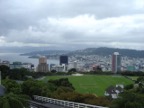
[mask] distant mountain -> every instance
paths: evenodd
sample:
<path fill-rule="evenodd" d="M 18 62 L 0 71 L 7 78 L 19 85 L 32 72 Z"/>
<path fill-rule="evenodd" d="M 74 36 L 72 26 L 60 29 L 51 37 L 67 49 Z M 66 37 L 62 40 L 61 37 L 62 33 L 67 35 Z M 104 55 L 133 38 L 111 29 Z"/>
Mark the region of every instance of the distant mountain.
<path fill-rule="evenodd" d="M 63 50 L 45 50 L 43 51 L 36 51 L 28 53 L 20 54 L 23 55 L 29 56 L 33 56 L 42 55 L 40 56 L 49 55 L 57 55 L 66 54 L 70 52 L 71 51 Z"/>
<path fill-rule="evenodd" d="M 112 53 L 114 52 L 118 52 L 123 56 L 134 57 L 135 58 L 139 57 L 140 58 L 144 58 L 144 50 L 137 50 L 125 49 L 111 48 L 102 47 L 98 48 L 86 48 L 88 49 L 74 51 L 69 53 L 69 55 L 79 54 L 80 55 L 99 55 L 106 56 L 114 54 Z"/>
<path fill-rule="evenodd" d="M 96 55 L 107 56 L 111 55 L 115 52 L 119 52 L 122 56 L 125 56 L 137 58 L 144 58 L 144 50 L 137 50 L 125 49 L 111 48 L 102 47 L 98 48 L 89 48 L 81 50 L 72 51 L 62 50 L 50 50 L 40 51 L 36 51 L 28 53 L 22 54 L 20 55 L 26 55 L 32 57 L 38 57 L 38 55 L 54 56 L 58 56 L 64 54 L 69 55 L 67 56 L 80 55 Z"/>

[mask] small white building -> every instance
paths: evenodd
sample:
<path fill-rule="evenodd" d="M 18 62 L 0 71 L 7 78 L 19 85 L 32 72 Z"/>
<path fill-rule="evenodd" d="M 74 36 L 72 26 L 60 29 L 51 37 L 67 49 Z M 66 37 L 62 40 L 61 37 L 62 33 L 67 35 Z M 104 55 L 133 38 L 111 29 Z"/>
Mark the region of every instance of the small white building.
<path fill-rule="evenodd" d="M 51 67 L 51 71 L 54 70 L 58 72 L 67 72 L 68 70 L 68 66 L 64 64 L 60 65 L 55 65 Z"/>
<path fill-rule="evenodd" d="M 115 86 L 109 86 L 106 90 L 104 94 L 104 95 L 109 97 L 113 99 L 119 98 L 118 97 L 119 93 L 122 93 L 124 88 L 124 85 L 122 84 L 118 84 Z"/>

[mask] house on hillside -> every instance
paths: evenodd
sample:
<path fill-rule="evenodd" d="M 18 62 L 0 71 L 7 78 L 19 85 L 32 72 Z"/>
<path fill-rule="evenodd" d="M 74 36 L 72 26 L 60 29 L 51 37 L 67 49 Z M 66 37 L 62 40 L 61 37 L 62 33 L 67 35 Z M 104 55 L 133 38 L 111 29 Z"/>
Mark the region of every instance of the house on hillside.
<path fill-rule="evenodd" d="M 105 91 L 104 95 L 113 99 L 114 99 L 118 98 L 118 94 L 123 92 L 124 86 L 125 85 L 119 84 L 115 85 L 117 86 L 109 86 Z"/>

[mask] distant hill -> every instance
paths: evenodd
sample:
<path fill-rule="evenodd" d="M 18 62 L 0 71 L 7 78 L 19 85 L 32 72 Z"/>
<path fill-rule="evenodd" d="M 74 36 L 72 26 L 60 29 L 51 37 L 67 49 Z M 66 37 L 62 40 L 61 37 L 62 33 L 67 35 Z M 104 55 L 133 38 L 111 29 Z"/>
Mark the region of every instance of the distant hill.
<path fill-rule="evenodd" d="M 134 57 L 135 58 L 139 57 L 140 58 L 144 58 L 144 50 L 140 50 L 142 51 L 138 50 L 125 49 L 111 48 L 102 47 L 98 48 L 86 48 L 88 49 L 74 51 L 69 53 L 69 55 L 79 54 L 82 55 L 99 55 L 106 56 L 114 54 L 112 53 L 114 52 L 118 52 L 123 56 Z"/>
<path fill-rule="evenodd" d="M 61 50 L 46 50 L 42 51 L 36 51 L 28 53 L 21 54 L 21 55 L 32 56 L 43 55 L 41 56 L 46 55 L 57 55 L 66 54 L 70 52 L 71 51 Z"/>
<path fill-rule="evenodd" d="M 38 55 L 45 55 L 50 56 L 48 55 L 52 56 L 51 55 L 53 56 L 56 55 L 56 56 L 60 55 L 65 54 L 69 56 L 78 55 L 97 55 L 108 56 L 113 54 L 113 52 L 118 52 L 123 56 L 125 56 L 137 58 L 144 58 L 144 50 L 137 50 L 125 49 L 111 48 L 102 47 L 98 48 L 89 48 L 81 50 L 72 51 L 62 50 L 52 50 L 38 51 L 27 53 L 21 55 L 25 55 L 34 57 Z"/>

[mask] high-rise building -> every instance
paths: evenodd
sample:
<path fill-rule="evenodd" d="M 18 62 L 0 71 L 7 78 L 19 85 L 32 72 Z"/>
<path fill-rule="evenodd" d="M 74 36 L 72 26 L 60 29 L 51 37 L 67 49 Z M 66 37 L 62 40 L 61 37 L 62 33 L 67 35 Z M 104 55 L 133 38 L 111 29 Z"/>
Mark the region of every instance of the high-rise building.
<path fill-rule="evenodd" d="M 77 61 L 74 61 L 73 66 L 76 70 L 78 68 L 77 64 L 78 65 Z"/>
<path fill-rule="evenodd" d="M 114 52 L 112 56 L 112 72 L 115 73 L 122 71 L 121 70 L 121 56 L 118 52 Z"/>
<path fill-rule="evenodd" d="M 45 56 L 41 56 L 39 59 L 39 64 L 46 63 L 47 63 L 47 58 Z"/>
<path fill-rule="evenodd" d="M 60 64 L 63 68 L 63 71 L 66 72 L 68 71 L 68 56 L 66 55 L 61 55 L 60 58 Z"/>
<path fill-rule="evenodd" d="M 41 56 L 39 59 L 39 63 L 37 69 L 38 72 L 48 72 L 48 68 L 47 59 L 45 56 Z"/>
<path fill-rule="evenodd" d="M 68 65 L 68 56 L 65 55 L 61 55 L 60 58 L 60 65 L 64 64 L 67 65 Z"/>

